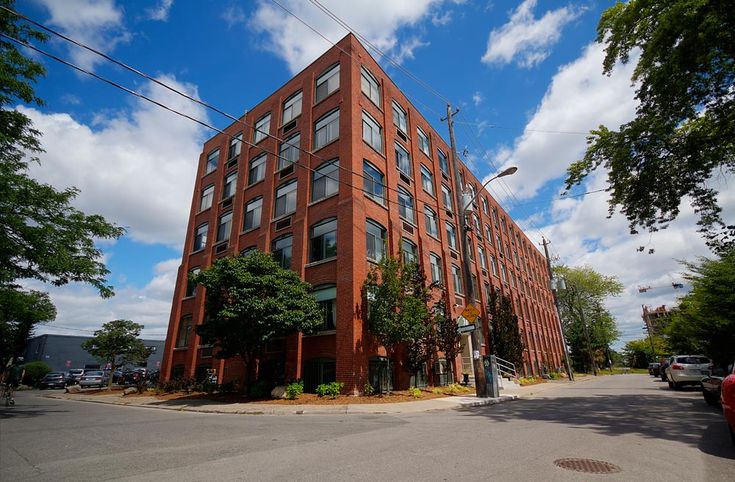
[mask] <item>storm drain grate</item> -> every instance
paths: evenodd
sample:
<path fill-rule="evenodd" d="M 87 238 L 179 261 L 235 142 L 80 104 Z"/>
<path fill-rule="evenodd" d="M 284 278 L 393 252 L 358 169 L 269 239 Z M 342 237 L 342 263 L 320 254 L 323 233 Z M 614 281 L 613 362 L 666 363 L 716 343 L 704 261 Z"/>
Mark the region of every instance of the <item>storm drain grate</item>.
<path fill-rule="evenodd" d="M 623 471 L 619 466 L 603 461 L 591 459 L 575 458 L 564 458 L 555 460 L 554 464 L 559 467 L 569 470 L 586 473 L 599 474 L 617 473 Z"/>

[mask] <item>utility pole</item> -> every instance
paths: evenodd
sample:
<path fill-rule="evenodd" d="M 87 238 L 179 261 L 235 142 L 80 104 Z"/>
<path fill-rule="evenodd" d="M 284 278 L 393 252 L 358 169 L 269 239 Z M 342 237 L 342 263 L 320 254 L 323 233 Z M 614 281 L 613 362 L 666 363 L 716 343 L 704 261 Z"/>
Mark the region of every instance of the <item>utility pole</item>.
<path fill-rule="evenodd" d="M 557 314 L 559 328 L 563 346 L 566 365 L 569 378 L 570 381 L 574 381 L 574 376 L 570 361 L 567 344 L 561 320 L 561 315 L 557 293 L 557 289 L 556 285 L 552 285 L 552 293 Z M 547 245 L 551 243 L 542 236 L 542 243 L 547 263 L 547 267 L 549 274 L 550 280 L 554 281 L 554 277 L 552 269 Z"/>
<path fill-rule="evenodd" d="M 453 185 L 457 209 L 459 229 L 459 233 L 461 237 L 461 254 L 465 287 L 465 307 L 474 303 L 475 296 L 468 250 L 466 222 L 464 209 L 463 190 L 458 163 L 456 156 L 456 147 L 453 128 L 452 109 L 451 105 L 447 103 L 447 117 L 441 120 L 447 120 L 451 147 L 450 160 L 452 166 L 454 177 Z M 482 320 L 471 333 L 473 373 L 475 381 L 476 395 L 480 397 L 488 397 L 487 386 L 481 354 L 482 338 Z"/>

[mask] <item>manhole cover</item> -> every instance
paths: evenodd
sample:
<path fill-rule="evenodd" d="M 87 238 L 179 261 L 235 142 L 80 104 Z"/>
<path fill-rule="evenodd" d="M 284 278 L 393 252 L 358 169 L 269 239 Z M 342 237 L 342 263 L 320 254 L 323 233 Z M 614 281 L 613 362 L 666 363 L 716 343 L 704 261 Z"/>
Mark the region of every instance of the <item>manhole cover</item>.
<path fill-rule="evenodd" d="M 580 472 L 596 474 L 617 473 L 623 471 L 619 466 L 603 461 L 591 459 L 577 458 L 564 458 L 555 460 L 554 464 L 559 467 L 569 470 Z"/>

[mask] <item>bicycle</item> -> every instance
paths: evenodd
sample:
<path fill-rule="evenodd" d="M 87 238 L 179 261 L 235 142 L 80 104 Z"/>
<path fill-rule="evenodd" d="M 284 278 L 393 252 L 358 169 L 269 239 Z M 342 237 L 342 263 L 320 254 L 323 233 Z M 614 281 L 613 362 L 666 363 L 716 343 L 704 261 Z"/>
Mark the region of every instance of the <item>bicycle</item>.
<path fill-rule="evenodd" d="M 2 398 L 6 407 L 8 407 L 15 404 L 15 401 L 13 397 L 13 390 L 8 383 L 2 383 Z"/>

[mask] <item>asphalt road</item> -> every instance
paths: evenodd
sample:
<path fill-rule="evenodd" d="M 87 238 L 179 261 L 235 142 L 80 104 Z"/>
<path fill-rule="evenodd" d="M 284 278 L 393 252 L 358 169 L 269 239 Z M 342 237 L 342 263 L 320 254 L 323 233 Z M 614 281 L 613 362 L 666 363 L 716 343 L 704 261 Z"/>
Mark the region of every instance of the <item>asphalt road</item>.
<path fill-rule="evenodd" d="M 309 415 L 269 416 L 206 414 L 118 406 L 40 398 L 37 392 L 21 393 L 15 407 L 0 410 L 0 481 L 47 480 L 150 480 L 179 482 L 209 480 L 437 480 L 566 481 L 570 480 L 735 481 L 735 451 L 719 409 L 707 406 L 697 390 L 671 391 L 661 382 L 643 375 L 620 375 L 546 388 L 536 398 L 465 410 L 401 415 Z M 553 465 L 560 458 L 589 458 L 616 464 L 622 471 L 600 476 L 570 471 Z"/>

